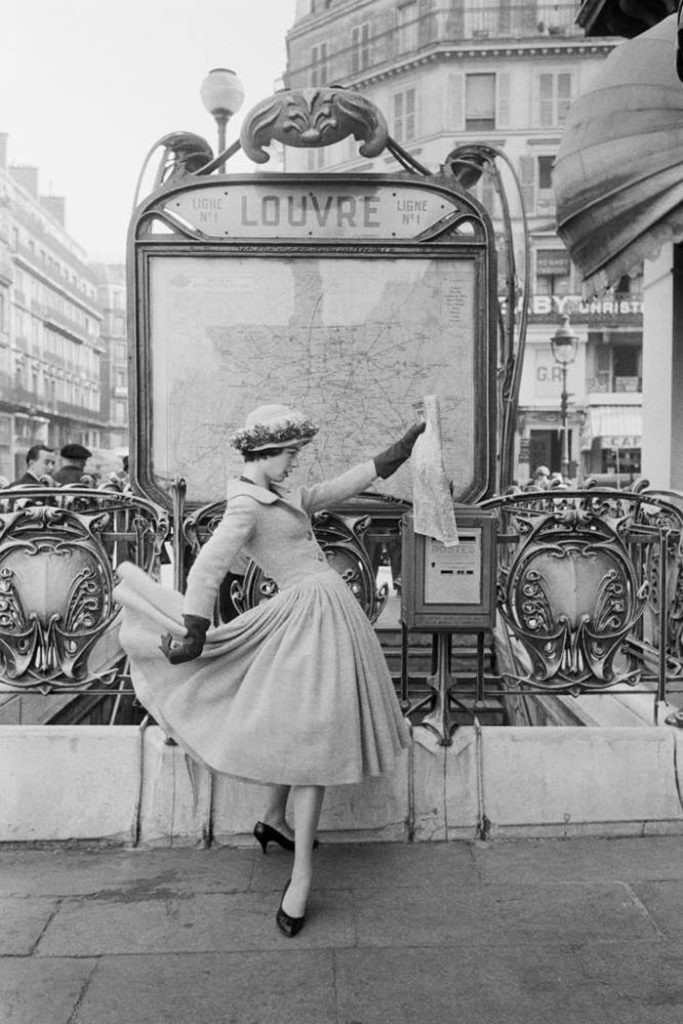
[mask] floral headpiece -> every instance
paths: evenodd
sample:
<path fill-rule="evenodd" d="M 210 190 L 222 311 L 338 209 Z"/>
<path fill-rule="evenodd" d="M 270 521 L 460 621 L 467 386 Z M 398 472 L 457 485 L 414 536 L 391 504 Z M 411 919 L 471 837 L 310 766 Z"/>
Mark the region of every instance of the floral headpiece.
<path fill-rule="evenodd" d="M 241 453 L 262 451 L 270 448 L 299 447 L 309 443 L 318 431 L 314 423 L 298 410 L 282 405 L 270 405 L 257 408 L 247 416 L 244 427 L 238 430 L 230 439 L 230 444 Z"/>

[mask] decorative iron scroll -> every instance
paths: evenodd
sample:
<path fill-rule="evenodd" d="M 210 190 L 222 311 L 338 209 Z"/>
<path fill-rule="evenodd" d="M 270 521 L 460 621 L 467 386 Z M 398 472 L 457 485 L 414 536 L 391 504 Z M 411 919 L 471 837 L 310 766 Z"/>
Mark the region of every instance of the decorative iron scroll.
<path fill-rule="evenodd" d="M 314 533 L 331 566 L 338 572 L 372 623 L 377 620 L 385 605 L 389 594 L 387 584 L 378 589 L 370 560 L 361 539 L 370 522 L 370 516 L 345 516 L 327 511 L 322 511 L 313 515 L 312 520 Z M 277 584 L 263 573 L 252 559 L 245 563 L 242 581 L 233 580 L 230 595 L 237 612 L 241 613 L 274 596 L 278 591 Z M 185 537 L 196 554 L 218 526 L 225 510 L 225 502 L 217 502 L 202 508 L 187 518 L 184 525 Z"/>
<path fill-rule="evenodd" d="M 642 672 L 634 670 L 633 649 L 649 650 L 654 657 L 667 659 L 673 672 L 681 671 L 670 660 L 676 657 L 676 628 L 680 629 L 681 560 L 680 556 L 683 516 L 673 505 L 647 493 L 604 491 L 530 492 L 482 502 L 482 507 L 497 510 L 500 521 L 498 608 L 528 655 L 531 670 L 513 681 L 551 692 L 581 693 L 601 690 L 617 682 L 633 682 Z M 659 652 L 661 637 L 657 623 L 662 601 L 666 604 L 667 650 Z M 662 572 L 661 551 L 666 551 L 666 571 Z"/>
<path fill-rule="evenodd" d="M 149 572 L 155 568 L 169 527 L 167 515 L 141 498 L 104 491 L 73 487 L 65 488 L 16 488 L 0 492 L 0 682 L 5 690 L 49 692 L 86 688 L 95 680 L 109 684 L 116 676 L 116 663 L 125 657 L 115 635 L 117 610 L 113 597 L 115 565 L 124 560 L 134 560 Z M 94 656 L 98 666 L 91 665 Z"/>
<path fill-rule="evenodd" d="M 293 147 L 316 147 L 332 145 L 351 135 L 364 142 L 359 148 L 360 155 L 370 158 L 379 155 L 385 148 L 389 139 L 387 123 L 379 108 L 362 94 L 339 88 L 331 87 L 281 91 L 255 105 L 245 118 L 241 130 L 240 141 L 245 154 L 256 163 L 266 163 L 270 158 L 264 147 L 274 140 Z"/>

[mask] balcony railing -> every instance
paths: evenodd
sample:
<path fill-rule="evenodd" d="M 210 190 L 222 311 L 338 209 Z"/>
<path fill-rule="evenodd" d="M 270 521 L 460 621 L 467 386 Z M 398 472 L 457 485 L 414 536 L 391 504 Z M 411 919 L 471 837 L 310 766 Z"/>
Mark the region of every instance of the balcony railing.
<path fill-rule="evenodd" d="M 336 81 L 368 71 L 386 63 L 408 58 L 439 46 L 449 46 L 472 42 L 583 38 L 585 33 L 575 22 L 581 4 L 576 2 L 548 3 L 529 3 L 520 5 L 450 4 L 442 1 L 411 21 L 384 25 L 363 41 L 362 46 L 351 45 L 348 33 L 337 33 L 333 44 L 329 39 L 324 74 L 320 65 L 310 64 L 310 36 L 297 36 L 292 41 L 292 56 L 288 78 L 292 87 L 310 85 L 314 74 L 317 84 Z"/>
<path fill-rule="evenodd" d="M 516 38 L 527 38 L 535 36 L 560 36 L 583 35 L 583 30 L 576 26 L 575 21 L 578 6 L 573 3 L 550 4 L 540 3 L 512 7 L 501 4 L 494 6 L 469 6 L 465 4 L 457 10 L 450 9 L 442 14 L 445 19 L 446 38 L 485 39 Z"/>
<path fill-rule="evenodd" d="M 45 306 L 42 314 L 44 319 L 47 324 L 52 324 L 56 327 L 66 332 L 80 341 L 91 341 L 95 336 L 88 333 L 86 327 L 81 323 L 66 315 L 53 307 Z"/>

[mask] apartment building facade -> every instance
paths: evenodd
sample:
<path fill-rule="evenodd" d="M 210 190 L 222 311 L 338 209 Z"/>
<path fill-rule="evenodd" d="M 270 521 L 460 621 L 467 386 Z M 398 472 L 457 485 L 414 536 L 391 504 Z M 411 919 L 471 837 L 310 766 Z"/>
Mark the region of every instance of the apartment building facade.
<path fill-rule="evenodd" d="M 295 22 L 287 36 L 288 60 L 285 84 L 292 89 L 337 84 L 363 92 L 384 112 L 391 136 L 424 166 L 436 172 L 456 146 L 479 142 L 501 150 L 516 172 L 517 183 L 508 175 L 506 187 L 518 266 L 524 267 L 521 202 L 526 212 L 530 247 L 528 328 L 515 446 L 518 479 L 523 482 L 540 462 L 560 470 L 562 373 L 552 354 L 551 339 L 565 314 L 577 339 L 575 360 L 567 369 L 569 445 L 572 477 L 581 479 L 594 474 L 625 472 L 636 476 L 640 469 L 641 411 L 642 286 L 639 279 L 624 279 L 608 297 L 584 303 L 579 278 L 555 229 L 555 203 L 552 188 L 553 163 L 570 103 L 585 87 L 620 40 L 612 37 L 588 39 L 576 24 L 579 2 L 539 3 L 496 0 L 298 0 Z M 392 173 L 402 169 L 388 152 L 370 161 L 359 156 L 357 140 L 351 138 L 322 149 L 285 148 L 285 170 Z M 485 173 L 471 190 L 486 207 L 502 240 L 502 207 L 491 176 Z M 505 267 L 500 258 L 501 295 Z"/>
<path fill-rule="evenodd" d="M 107 446 L 119 455 L 128 451 L 129 439 L 128 400 L 128 343 L 126 297 L 126 269 L 124 264 L 92 263 L 91 267 L 97 287 L 98 303 L 102 311 L 101 336 L 103 345 L 102 370 L 102 412 L 106 424 Z"/>
<path fill-rule="evenodd" d="M 7 163 L 7 135 L 0 135 L 0 475 L 10 482 L 24 472 L 26 451 L 32 444 L 41 443 L 58 448 L 69 442 L 78 442 L 92 448 L 109 447 L 107 422 L 103 408 L 103 345 L 101 330 L 103 317 L 98 298 L 96 278 L 87 263 L 85 251 L 70 237 L 65 226 L 65 200 L 61 197 L 40 195 L 38 168 L 31 166 L 12 166 Z"/>

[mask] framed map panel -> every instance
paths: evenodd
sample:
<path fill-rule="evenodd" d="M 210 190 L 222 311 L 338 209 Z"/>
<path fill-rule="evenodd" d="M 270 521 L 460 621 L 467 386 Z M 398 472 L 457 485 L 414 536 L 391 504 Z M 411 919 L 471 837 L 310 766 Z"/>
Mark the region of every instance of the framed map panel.
<path fill-rule="evenodd" d="M 409 199 L 394 181 L 386 203 L 386 179 L 373 183 L 373 205 L 360 209 L 354 224 L 350 213 L 315 230 L 323 211 L 335 209 L 328 196 L 354 197 L 361 186 L 347 181 L 332 183 L 327 175 L 324 189 L 300 191 L 283 175 L 279 185 L 239 182 L 231 195 L 222 178 L 222 195 L 231 198 L 230 210 L 243 212 L 239 225 L 216 189 L 176 191 L 154 204 L 133 247 L 136 354 L 134 417 L 137 429 L 136 475 L 139 485 L 153 499 L 167 504 L 173 480 L 186 479 L 188 501 L 196 506 L 223 498 L 227 477 L 240 472 L 241 460 L 228 441 L 250 410 L 261 404 L 285 403 L 301 409 L 320 426 L 320 433 L 302 453 L 297 483 L 326 479 L 380 451 L 404 432 L 423 396 L 435 394 L 439 400 L 445 469 L 456 501 L 473 500 L 485 493 L 492 474 L 494 424 L 490 289 L 492 257 L 484 231 L 453 229 L 454 218 L 462 217 L 463 197 L 423 187 L 438 223 L 433 226 L 397 219 L 397 208 L 414 215 L 421 191 L 411 182 Z M 408 466 L 373 487 L 380 493 L 411 501 L 413 488 Z M 368 196 L 368 176 L 363 176 L 362 196 Z"/>

